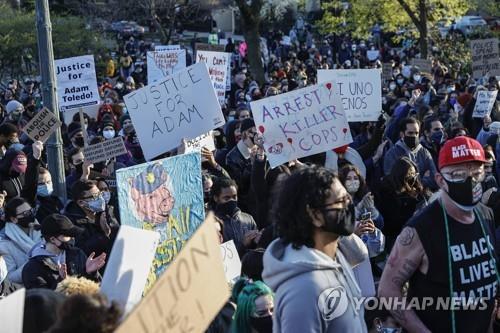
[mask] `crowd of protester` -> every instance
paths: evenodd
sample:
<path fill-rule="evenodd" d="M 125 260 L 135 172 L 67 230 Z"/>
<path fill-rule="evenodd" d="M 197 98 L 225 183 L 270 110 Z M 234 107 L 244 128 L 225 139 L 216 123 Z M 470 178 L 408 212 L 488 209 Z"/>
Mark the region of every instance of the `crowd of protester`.
<path fill-rule="evenodd" d="M 346 35 L 317 36 L 307 29 L 291 30 L 289 43 L 284 43 L 281 33 L 269 33 L 262 53 L 267 81 L 261 85 L 253 78 L 246 52 L 248 45 L 228 39 L 224 50 L 231 53 L 231 83 L 223 110 L 228 123 L 214 132 L 216 151 L 202 150 L 203 185 L 205 209 L 216 214 L 221 243 L 233 239 L 242 261 L 242 278 L 232 287 L 232 296 L 207 330 L 213 332 L 401 332 L 403 327 L 411 332 L 482 332 L 496 326 L 495 290 L 488 293 L 485 311 L 390 311 L 386 309 L 367 310 L 355 307 L 354 299 L 365 296 L 402 297 L 447 296 L 461 290 L 458 258 L 466 257 L 468 249 L 450 256 L 452 245 L 488 241 L 484 252 L 482 246 L 474 264 L 492 261 L 491 267 L 472 280 L 476 290 L 497 284 L 496 255 L 500 250 L 496 221 L 500 219 L 500 195 L 498 191 L 500 142 L 500 104 L 497 99 L 489 116 L 474 119 L 472 115 L 479 90 L 499 90 L 499 81 L 493 76 L 474 81 L 470 74 L 457 73 L 455 64 L 444 63 L 435 56 L 430 74 L 410 64 L 419 51 L 411 41 L 396 49 L 374 29 L 371 40 L 357 40 Z M 98 73 L 102 103 L 95 119 L 85 113 L 83 125 L 77 115 L 62 128 L 68 201 L 55 196 L 44 145 L 29 138 L 21 129 L 41 108 L 39 83 L 11 81 L 2 93 L 0 105 L 0 267 L 1 295 L 5 296 L 22 287 L 27 289 L 24 332 L 112 332 L 118 325 L 123 311 L 99 293 L 98 286 L 120 224 L 115 174 L 118 169 L 146 162 L 133 125 L 122 97 L 146 84 L 145 54 L 155 46 L 132 38 L 120 42 L 117 58 L 107 58 L 105 73 Z M 250 102 L 317 83 L 317 69 L 381 68 L 383 63 L 391 63 L 392 77 L 383 81 L 381 117 L 375 122 L 350 123 L 354 141 L 346 146 L 271 168 L 253 119 Z M 85 136 L 91 145 L 121 136 L 128 153 L 105 162 L 88 164 L 83 151 Z M 377 59 L 368 59 L 368 50 L 380 50 Z M 339 303 L 332 304 L 334 290 L 340 290 Z M 172 156 L 183 151 L 181 147 L 157 158 Z"/>

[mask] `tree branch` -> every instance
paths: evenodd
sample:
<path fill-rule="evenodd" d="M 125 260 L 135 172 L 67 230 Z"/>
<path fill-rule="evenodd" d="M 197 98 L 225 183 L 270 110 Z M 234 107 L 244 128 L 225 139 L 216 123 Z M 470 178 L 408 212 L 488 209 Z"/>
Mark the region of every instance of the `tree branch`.
<path fill-rule="evenodd" d="M 407 13 L 411 19 L 420 31 L 421 22 L 416 15 L 411 9 L 409 5 L 404 1 L 406 0 L 397 0 L 398 2 L 403 8 Z"/>

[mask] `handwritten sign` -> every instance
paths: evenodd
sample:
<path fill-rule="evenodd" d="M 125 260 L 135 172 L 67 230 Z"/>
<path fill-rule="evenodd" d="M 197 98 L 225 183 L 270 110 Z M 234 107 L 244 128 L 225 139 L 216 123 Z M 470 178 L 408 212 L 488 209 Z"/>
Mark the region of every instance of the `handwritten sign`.
<path fill-rule="evenodd" d="M 382 68 L 382 79 L 387 82 L 388 81 L 392 80 L 393 71 L 392 68 L 392 64 L 390 63 L 383 63 Z"/>
<path fill-rule="evenodd" d="M 152 84 L 124 96 L 124 100 L 133 123 L 146 159 L 150 160 L 157 156 L 175 148 L 181 143 L 182 138 L 191 139 L 223 125 L 225 121 L 205 63 L 197 63 L 189 67 Z"/>
<path fill-rule="evenodd" d="M 414 58 L 412 61 L 412 65 L 418 67 L 421 73 L 432 73 L 432 61 L 427 59 L 420 59 Z"/>
<path fill-rule="evenodd" d="M 233 239 L 220 245 L 225 274 L 227 282 L 234 284 L 239 278 L 241 273 L 241 262 L 236 248 Z"/>
<path fill-rule="evenodd" d="M 56 131 L 60 127 L 62 123 L 58 120 L 54 114 L 46 108 L 42 108 L 33 118 L 23 129 L 23 130 L 32 140 L 36 141 L 38 140 L 45 143 L 52 133 Z"/>
<path fill-rule="evenodd" d="M 26 290 L 24 288 L 18 290 L 4 298 L 0 300 L 0 320 L 2 327 L 2 332 L 17 333 L 22 333 L 23 329 L 24 307 Z"/>
<path fill-rule="evenodd" d="M 56 60 L 55 63 L 55 68 L 57 84 L 57 92 L 60 110 L 63 111 L 69 109 L 76 108 L 96 104 L 100 101 L 96 78 L 94 59 L 93 55 L 88 55 Z"/>
<path fill-rule="evenodd" d="M 473 112 L 473 118 L 483 118 L 490 115 L 493 106 L 495 102 L 497 96 L 498 90 L 493 91 L 479 91 L 477 95 L 475 106 Z"/>
<path fill-rule="evenodd" d="M 148 84 L 155 82 L 183 69 L 186 67 L 186 51 L 179 49 L 174 49 L 172 50 L 159 51 L 151 52 L 147 52 L 147 68 Z"/>
<path fill-rule="evenodd" d="M 156 45 L 155 47 L 155 51 L 163 51 L 176 50 L 180 50 L 181 48 L 181 46 L 179 45 Z"/>
<path fill-rule="evenodd" d="M 229 297 L 229 290 L 226 281 L 222 259 L 214 224 L 213 216 L 209 215 L 207 219 L 194 234 L 173 262 L 141 302 L 116 331 L 117 333 L 184 332 L 204 332 Z"/>
<path fill-rule="evenodd" d="M 228 72 L 228 67 L 230 63 L 230 53 L 217 52 L 207 51 L 198 51 L 196 55 L 196 62 L 204 62 L 207 64 L 210 77 L 217 95 L 220 104 L 223 105 L 225 101 L 226 84 Z"/>
<path fill-rule="evenodd" d="M 214 151 L 216 149 L 214 141 L 212 134 L 212 131 L 211 131 L 207 133 L 190 140 L 186 141 L 185 153 L 191 153 L 189 152 L 199 151 L 204 147 L 210 150 L 210 151 Z"/>
<path fill-rule="evenodd" d="M 353 142 L 346 117 L 340 100 L 334 92 L 336 88 L 331 81 L 321 84 L 251 102 L 252 113 L 258 130 L 263 137 L 264 145 L 271 167 L 275 167 L 295 159 L 323 152 Z"/>
<path fill-rule="evenodd" d="M 89 145 L 84 148 L 84 152 L 85 160 L 91 163 L 96 163 L 100 162 L 105 161 L 114 157 L 123 155 L 128 153 L 123 141 L 122 137 L 117 137 L 97 144 Z"/>
<path fill-rule="evenodd" d="M 377 121 L 382 109 L 381 82 L 380 69 L 355 69 L 353 70 L 318 70 L 318 82 L 335 81 L 335 93 L 339 95 L 344 110 L 349 122 L 370 121 Z"/>
<path fill-rule="evenodd" d="M 101 292 L 105 294 L 109 300 L 117 301 L 125 310 L 126 313 L 130 312 L 136 304 L 140 302 L 152 264 L 159 238 L 159 233 L 123 225 L 120 228 L 112 249 L 101 284 Z"/>
<path fill-rule="evenodd" d="M 500 75 L 500 63 L 498 42 L 498 38 L 490 38 L 492 39 L 473 40 L 471 41 L 472 57 L 472 63 L 473 79 L 479 79 L 487 74 L 493 76 Z"/>

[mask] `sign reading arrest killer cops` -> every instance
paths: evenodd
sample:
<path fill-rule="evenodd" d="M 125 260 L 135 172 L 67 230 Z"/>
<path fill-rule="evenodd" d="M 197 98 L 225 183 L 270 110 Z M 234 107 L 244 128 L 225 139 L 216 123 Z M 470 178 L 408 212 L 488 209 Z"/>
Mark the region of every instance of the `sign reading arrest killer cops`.
<path fill-rule="evenodd" d="M 191 139 L 223 125 L 225 121 L 211 81 L 205 63 L 198 63 L 189 67 L 123 97 L 125 102 L 146 159 L 150 160 L 159 155 L 178 147 L 183 138 Z"/>
<path fill-rule="evenodd" d="M 187 332 L 200 333 L 205 331 L 210 323 L 229 298 L 229 289 L 224 274 L 224 270 L 216 231 L 214 226 L 215 220 L 211 213 L 207 219 L 194 234 L 174 261 L 134 310 L 122 323 L 115 332 L 120 333 L 146 333 L 161 332 L 178 333 Z"/>
<path fill-rule="evenodd" d="M 197 51 L 196 56 L 196 63 L 201 62 L 205 62 L 207 65 L 210 77 L 217 95 L 220 104 L 223 105 L 225 101 L 226 84 L 230 59 L 231 54 L 222 52 L 202 51 Z"/>
<path fill-rule="evenodd" d="M 318 70 L 318 82 L 335 81 L 334 88 L 335 93 L 340 99 L 347 118 L 349 122 L 372 121 L 377 121 L 382 109 L 381 80 L 380 69 L 356 69 L 352 70 Z"/>
<path fill-rule="evenodd" d="M 60 127 L 62 123 L 57 119 L 53 112 L 49 111 L 47 108 L 42 108 L 33 118 L 23 129 L 23 130 L 32 140 L 36 141 L 40 141 L 45 143 L 52 133 L 56 131 Z"/>
<path fill-rule="evenodd" d="M 169 50 L 153 52 L 147 52 L 147 76 L 148 84 L 155 82 L 183 69 L 186 67 L 186 50 L 177 49 L 179 50 L 173 49 L 175 50 Z"/>
<path fill-rule="evenodd" d="M 162 274 L 193 233 L 204 220 L 204 208 L 201 169 L 201 153 L 190 153 L 118 170 L 116 173 L 120 215 L 122 224 L 142 229 L 155 231 L 160 234 L 160 238 L 153 262 L 152 270 L 148 279 L 148 287 Z"/>
<path fill-rule="evenodd" d="M 339 98 L 335 93 L 335 85 L 331 82 L 324 83 L 255 101 L 250 103 L 253 116 L 257 129 L 262 135 L 267 156 L 270 164 L 273 168 L 287 162 L 303 157 L 323 152 L 351 143 L 352 139 L 348 123 Z"/>
<path fill-rule="evenodd" d="M 108 160 L 114 157 L 123 155 L 128 153 L 123 141 L 123 139 L 120 135 L 119 137 L 114 138 L 100 143 L 89 145 L 84 148 L 84 154 L 85 160 L 91 163 L 96 163 Z"/>
<path fill-rule="evenodd" d="M 493 106 L 497 96 L 498 91 L 497 90 L 493 91 L 479 91 L 477 95 L 475 106 L 473 112 L 473 118 L 483 118 L 490 115 Z"/>
<path fill-rule="evenodd" d="M 85 56 L 81 56 L 56 60 L 55 63 L 55 70 L 57 82 L 57 91 L 60 111 L 96 104 L 100 101 L 97 84 L 93 54 Z"/>
<path fill-rule="evenodd" d="M 493 76 L 500 75 L 500 59 L 498 43 L 498 38 L 489 38 L 491 39 L 473 40 L 471 41 L 472 59 L 472 63 L 473 79 L 479 79 L 486 75 Z"/>

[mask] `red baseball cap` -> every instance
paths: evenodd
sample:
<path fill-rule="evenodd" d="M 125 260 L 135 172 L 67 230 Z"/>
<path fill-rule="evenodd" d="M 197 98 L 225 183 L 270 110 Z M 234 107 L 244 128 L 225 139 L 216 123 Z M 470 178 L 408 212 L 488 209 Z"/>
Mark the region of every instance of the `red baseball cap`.
<path fill-rule="evenodd" d="M 479 142 L 471 138 L 464 136 L 459 136 L 454 138 L 447 141 L 441 149 L 439 155 L 439 170 L 446 166 L 475 161 L 482 162 L 486 162 L 484 150 Z"/>

